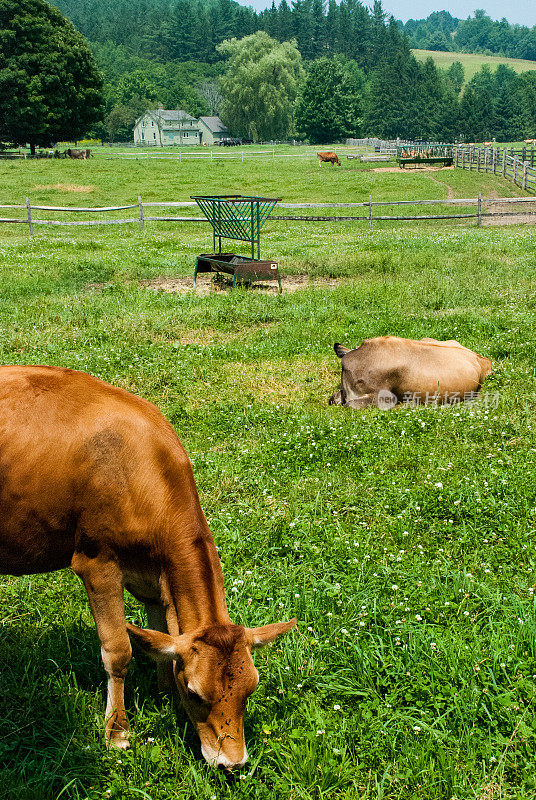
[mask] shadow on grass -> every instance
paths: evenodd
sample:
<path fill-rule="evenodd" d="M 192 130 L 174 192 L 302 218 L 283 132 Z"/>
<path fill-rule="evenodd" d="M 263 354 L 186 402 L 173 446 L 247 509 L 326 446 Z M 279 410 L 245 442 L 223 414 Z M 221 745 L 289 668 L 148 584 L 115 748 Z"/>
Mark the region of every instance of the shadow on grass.
<path fill-rule="evenodd" d="M 103 739 L 106 679 L 100 656 L 100 646 L 95 629 L 81 622 L 66 628 L 60 625 L 49 626 L 44 630 L 13 624 L 0 627 L 0 796 L 8 800 L 52 800 L 59 797 L 66 798 L 101 797 L 103 788 L 112 782 L 119 751 L 107 752 Z M 157 692 L 155 664 L 135 653 L 126 682 L 126 708 L 133 731 L 133 758 L 148 759 L 146 742 L 159 737 L 179 737 L 180 747 L 188 761 L 199 761 L 200 755 L 199 742 L 182 709 Z"/>

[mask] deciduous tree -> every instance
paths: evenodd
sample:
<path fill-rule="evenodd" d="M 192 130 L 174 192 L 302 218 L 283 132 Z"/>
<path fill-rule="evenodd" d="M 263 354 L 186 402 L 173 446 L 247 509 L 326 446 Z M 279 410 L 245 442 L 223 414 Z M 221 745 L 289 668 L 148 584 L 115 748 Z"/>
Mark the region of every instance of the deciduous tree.
<path fill-rule="evenodd" d="M 294 121 L 293 116 L 294 106 L 303 72 L 300 55 L 295 42 L 277 42 L 261 30 L 240 40 L 233 38 L 222 43 L 217 49 L 228 57 L 227 68 L 221 82 L 223 100 L 220 113 L 222 119 L 231 131 L 240 136 L 249 137 L 253 130 L 255 138 L 266 139 L 285 139 L 292 133 Z"/>

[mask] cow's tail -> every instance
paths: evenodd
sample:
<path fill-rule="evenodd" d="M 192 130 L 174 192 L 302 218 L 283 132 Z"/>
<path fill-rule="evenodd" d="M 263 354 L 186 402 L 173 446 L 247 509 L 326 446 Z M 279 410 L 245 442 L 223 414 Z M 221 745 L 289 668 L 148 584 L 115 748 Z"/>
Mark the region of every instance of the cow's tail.
<path fill-rule="evenodd" d="M 350 352 L 350 349 L 339 343 L 335 343 L 334 346 L 334 350 L 336 354 L 339 358 L 343 358 L 343 357 L 346 353 Z"/>

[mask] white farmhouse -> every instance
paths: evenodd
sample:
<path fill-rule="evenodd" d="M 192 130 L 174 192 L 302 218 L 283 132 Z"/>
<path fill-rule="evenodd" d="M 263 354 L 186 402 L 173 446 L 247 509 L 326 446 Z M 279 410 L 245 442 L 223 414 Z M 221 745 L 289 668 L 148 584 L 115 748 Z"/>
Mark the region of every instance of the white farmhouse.
<path fill-rule="evenodd" d="M 198 120 L 183 110 L 166 110 L 161 107 L 155 110 L 148 110 L 136 120 L 134 128 L 134 144 L 140 146 L 155 146 L 159 147 L 174 145 L 186 146 L 203 144 L 212 145 L 219 139 L 229 135 L 229 132 L 218 117 L 202 117 Z"/>

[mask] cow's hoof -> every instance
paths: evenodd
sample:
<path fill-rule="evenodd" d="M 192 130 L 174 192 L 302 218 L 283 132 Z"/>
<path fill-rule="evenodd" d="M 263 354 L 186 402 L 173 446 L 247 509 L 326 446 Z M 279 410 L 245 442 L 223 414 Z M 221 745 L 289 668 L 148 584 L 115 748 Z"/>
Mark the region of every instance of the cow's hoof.
<path fill-rule="evenodd" d="M 116 732 L 106 740 L 106 745 L 107 749 L 112 751 L 116 749 L 123 750 L 129 749 L 130 745 L 130 733 L 127 731 L 119 731 L 121 732 Z"/>

